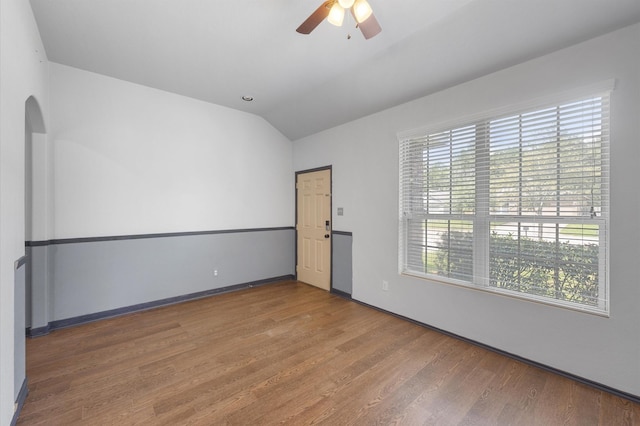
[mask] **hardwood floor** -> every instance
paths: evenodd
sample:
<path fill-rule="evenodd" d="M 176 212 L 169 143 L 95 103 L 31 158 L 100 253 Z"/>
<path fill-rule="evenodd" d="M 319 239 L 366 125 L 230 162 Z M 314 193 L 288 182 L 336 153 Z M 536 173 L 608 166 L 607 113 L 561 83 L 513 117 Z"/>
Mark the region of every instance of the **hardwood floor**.
<path fill-rule="evenodd" d="M 186 425 L 261 425 L 274 423 L 345 425 L 403 424 L 454 425 L 640 425 L 640 405 L 349 301 L 298 282 L 283 282 L 137 313 L 62 330 L 27 341 L 27 370 L 30 392 L 19 419 L 18 425 L 107 425 L 111 424 Z"/>

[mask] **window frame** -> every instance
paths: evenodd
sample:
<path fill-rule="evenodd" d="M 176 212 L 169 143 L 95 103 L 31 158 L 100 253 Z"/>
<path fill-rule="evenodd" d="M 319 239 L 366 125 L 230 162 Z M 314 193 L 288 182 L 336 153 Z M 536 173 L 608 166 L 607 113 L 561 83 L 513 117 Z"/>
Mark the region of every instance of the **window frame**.
<path fill-rule="evenodd" d="M 602 150 L 600 158 L 604 163 L 602 169 L 601 195 L 602 199 L 600 216 L 595 220 L 599 226 L 598 257 L 598 300 L 595 307 L 587 304 L 491 286 L 489 282 L 491 224 L 497 219 L 504 220 L 515 220 L 522 224 L 522 216 L 491 214 L 489 188 L 490 177 L 489 162 L 476 158 L 474 171 L 476 174 L 474 211 L 473 215 L 461 214 L 439 214 L 436 218 L 444 220 L 471 220 L 473 228 L 472 249 L 473 266 L 472 277 L 470 281 L 447 277 L 426 272 L 407 270 L 409 251 L 408 244 L 409 237 L 408 224 L 414 217 L 410 218 L 406 215 L 404 207 L 403 168 L 403 146 L 407 141 L 475 125 L 484 122 L 485 129 L 489 127 L 488 123 L 510 116 L 520 116 L 537 111 L 598 97 L 606 98 L 606 119 L 610 118 L 610 103 L 611 93 L 615 87 L 614 79 L 592 85 L 477 114 L 433 125 L 398 133 L 399 153 L 399 242 L 398 262 L 399 274 L 474 289 L 577 311 L 608 317 L 610 313 L 609 247 L 610 205 L 610 163 L 611 129 L 608 121 L 603 130 Z M 552 223 L 558 224 L 573 220 L 565 216 L 545 217 L 531 217 L 531 222 Z M 488 159 L 490 148 L 489 144 L 490 138 L 487 134 L 484 138 L 476 138 L 475 154 L 483 151 Z M 436 217 L 427 211 L 415 216 L 416 220 L 425 221 Z M 486 191 L 477 191 L 480 185 L 479 181 L 485 183 Z M 575 223 L 585 223 L 584 218 L 576 216 Z"/>

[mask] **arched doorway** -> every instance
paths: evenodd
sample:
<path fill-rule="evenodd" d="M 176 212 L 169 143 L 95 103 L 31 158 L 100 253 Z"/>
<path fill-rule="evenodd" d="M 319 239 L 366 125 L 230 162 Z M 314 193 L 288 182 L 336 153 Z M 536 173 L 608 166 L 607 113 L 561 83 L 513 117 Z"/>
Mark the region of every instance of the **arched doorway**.
<path fill-rule="evenodd" d="M 25 161 L 24 166 L 25 174 L 24 178 L 25 222 L 25 256 L 16 263 L 14 301 L 14 395 L 16 404 L 20 407 L 24 402 L 27 392 L 26 383 L 26 357 L 25 330 L 30 326 L 33 313 L 32 305 L 33 293 L 31 266 L 31 250 L 26 243 L 32 239 L 34 223 L 34 208 L 33 204 L 34 194 L 34 168 L 40 166 L 34 164 L 34 150 L 40 151 L 40 147 L 35 147 L 35 143 L 42 144 L 46 141 L 44 119 L 39 105 L 36 99 L 31 96 L 25 102 L 25 136 L 24 155 Z M 46 291 L 46 284 L 38 283 L 39 287 L 44 285 Z"/>
<path fill-rule="evenodd" d="M 27 263 L 25 294 L 25 325 L 27 329 L 41 329 L 48 326 L 49 318 L 48 259 L 46 246 L 35 248 L 31 243 L 35 241 L 44 241 L 48 239 L 49 229 L 49 187 L 51 183 L 50 174 L 49 149 L 46 138 L 46 129 L 41 109 L 36 99 L 32 96 L 25 101 L 25 236 Z"/>

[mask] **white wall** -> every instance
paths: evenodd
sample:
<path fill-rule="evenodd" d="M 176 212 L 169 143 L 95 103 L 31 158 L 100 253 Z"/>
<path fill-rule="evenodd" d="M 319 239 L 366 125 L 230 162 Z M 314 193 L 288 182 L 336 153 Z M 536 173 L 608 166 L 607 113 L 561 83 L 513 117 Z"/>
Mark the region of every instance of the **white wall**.
<path fill-rule="evenodd" d="M 49 239 L 213 230 L 293 226 L 294 198 L 291 142 L 264 120 L 258 116 L 61 65 L 51 62 L 51 123 L 50 140 L 53 151 L 54 183 L 53 232 Z"/>
<path fill-rule="evenodd" d="M 640 288 L 636 263 L 640 257 L 640 197 L 636 182 L 640 181 L 640 42 L 640 24 L 621 30 L 344 125 L 294 142 L 294 169 L 299 170 L 333 164 L 333 183 L 334 229 L 353 232 L 353 295 L 356 299 L 518 355 L 636 395 L 640 395 Z M 610 254 L 611 316 L 606 318 L 487 293 L 398 275 L 398 132 L 465 117 L 543 96 L 601 82 L 612 78 L 617 78 L 617 89 L 612 93 L 611 206 Z M 381 291 L 381 280 L 389 280 L 389 292 Z M 344 207 L 344 216 L 336 216 L 337 207 Z"/>
<path fill-rule="evenodd" d="M 25 178 L 24 163 L 25 141 L 25 102 L 32 94 L 37 100 L 46 116 L 48 102 L 47 77 L 47 61 L 29 3 L 23 0 L 1 0 L 0 5 L 0 205 L 0 424 L 9 424 L 14 414 L 14 382 L 14 262 L 24 255 L 24 241 L 25 235 L 24 190 Z"/>

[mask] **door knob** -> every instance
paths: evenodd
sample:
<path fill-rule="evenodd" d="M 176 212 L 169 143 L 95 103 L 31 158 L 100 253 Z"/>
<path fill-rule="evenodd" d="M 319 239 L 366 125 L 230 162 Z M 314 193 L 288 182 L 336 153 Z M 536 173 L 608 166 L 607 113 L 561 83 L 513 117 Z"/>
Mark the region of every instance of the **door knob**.
<path fill-rule="evenodd" d="M 324 237 L 324 238 L 328 238 L 326 239 L 330 238 L 330 235 L 329 234 L 325 234 Z"/>

